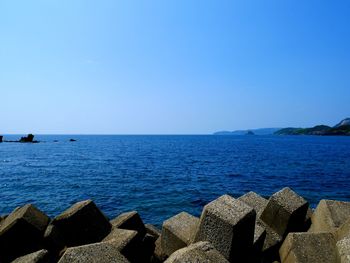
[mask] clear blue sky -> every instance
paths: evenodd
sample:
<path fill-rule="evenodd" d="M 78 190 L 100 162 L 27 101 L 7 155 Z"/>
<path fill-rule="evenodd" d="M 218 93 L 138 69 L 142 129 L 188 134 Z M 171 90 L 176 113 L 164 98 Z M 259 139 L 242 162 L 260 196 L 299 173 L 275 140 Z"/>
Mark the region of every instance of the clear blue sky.
<path fill-rule="evenodd" d="M 214 131 L 264 127 L 309 126 L 321 123 L 332 125 L 350 115 L 350 0 L 331 1 L 309 0 L 242 0 L 238 1 L 186 0 L 129 1 L 105 0 L 34 0 L 30 1 L 0 0 L 0 133 L 48 133 L 167 134 L 210 133 Z"/>

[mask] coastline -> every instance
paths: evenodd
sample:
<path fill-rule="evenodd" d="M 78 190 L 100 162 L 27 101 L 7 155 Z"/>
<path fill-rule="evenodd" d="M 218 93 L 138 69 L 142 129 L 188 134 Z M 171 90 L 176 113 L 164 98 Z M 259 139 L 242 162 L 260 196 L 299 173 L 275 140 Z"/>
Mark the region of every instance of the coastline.
<path fill-rule="evenodd" d="M 17 258 L 16 262 L 26 262 L 30 259 L 36 262 L 146 262 L 154 263 L 159 262 L 173 263 L 178 262 L 199 262 L 203 260 L 210 262 L 271 262 L 276 260 L 280 262 L 289 262 L 291 253 L 301 262 L 306 262 L 305 258 L 313 260 L 307 262 L 333 262 L 349 256 L 350 246 L 350 202 L 330 200 L 321 200 L 315 210 L 310 209 L 308 202 L 301 196 L 289 188 L 283 188 L 267 199 L 253 192 L 249 192 L 235 199 L 229 195 L 223 195 L 205 205 L 199 218 L 184 212 L 179 213 L 164 221 L 161 230 L 149 224 L 144 224 L 141 216 L 135 211 L 123 213 L 110 221 L 92 200 L 78 202 L 52 219 L 33 205 L 28 204 L 18 208 L 5 217 L 1 217 L 0 226 L 0 244 L 2 248 L 0 255 L 1 262 L 9 262 Z"/>

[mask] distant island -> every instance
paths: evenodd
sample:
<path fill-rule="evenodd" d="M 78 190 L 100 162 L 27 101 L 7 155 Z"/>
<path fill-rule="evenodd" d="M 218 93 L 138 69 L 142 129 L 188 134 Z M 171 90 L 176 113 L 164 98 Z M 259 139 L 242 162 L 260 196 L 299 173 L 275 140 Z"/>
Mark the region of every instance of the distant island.
<path fill-rule="evenodd" d="M 259 129 L 249 129 L 245 130 L 227 131 L 223 131 L 215 132 L 214 135 L 247 135 L 247 134 L 251 135 L 252 133 L 255 135 L 271 135 L 275 133 L 277 131 L 281 129 L 282 128 L 261 128 Z"/>
<path fill-rule="evenodd" d="M 214 135 L 309 135 L 332 136 L 350 136 L 350 118 L 346 118 L 341 121 L 333 127 L 325 125 L 317 125 L 313 127 L 309 128 L 296 128 L 292 127 L 284 128 L 269 128 L 251 129 L 245 130 L 227 131 L 223 131 L 215 132 Z"/>
<path fill-rule="evenodd" d="M 319 125 L 309 128 L 291 128 L 293 127 L 281 129 L 275 132 L 274 134 L 277 135 L 313 135 L 332 136 L 338 135 L 349 136 L 350 134 L 350 118 L 346 118 L 340 122 L 336 125 L 332 127 L 325 125 Z"/>

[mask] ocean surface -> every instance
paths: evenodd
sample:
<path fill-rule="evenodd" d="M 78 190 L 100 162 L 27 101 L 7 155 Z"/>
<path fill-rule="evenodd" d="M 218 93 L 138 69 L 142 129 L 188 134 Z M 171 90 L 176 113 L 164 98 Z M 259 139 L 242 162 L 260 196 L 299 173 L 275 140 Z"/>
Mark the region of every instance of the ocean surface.
<path fill-rule="evenodd" d="M 182 211 L 186 211 L 198 216 L 205 204 L 223 194 L 228 194 L 237 197 L 249 191 L 254 191 L 266 197 L 286 186 L 290 187 L 308 200 L 313 207 L 323 198 L 350 201 L 350 137 L 282 136 L 104 136 L 51 135 L 35 137 L 42 142 L 37 144 L 0 143 L 0 214 L 10 213 L 15 207 L 28 203 L 32 203 L 51 216 L 57 215 L 75 202 L 92 198 L 110 219 L 125 211 L 137 210 L 145 222 L 160 226 L 164 220 Z M 6 140 L 17 139 L 20 136 L 4 136 Z M 77 142 L 69 142 L 69 138 L 75 138 Z"/>

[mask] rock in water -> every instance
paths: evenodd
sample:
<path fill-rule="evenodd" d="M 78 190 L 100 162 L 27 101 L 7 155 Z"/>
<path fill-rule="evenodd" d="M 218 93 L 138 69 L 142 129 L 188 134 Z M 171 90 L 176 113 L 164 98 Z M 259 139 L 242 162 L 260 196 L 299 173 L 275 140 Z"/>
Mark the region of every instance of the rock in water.
<path fill-rule="evenodd" d="M 33 134 L 28 134 L 27 137 L 21 137 L 20 142 L 26 142 L 24 143 L 29 142 L 33 142 L 34 136 Z"/>

